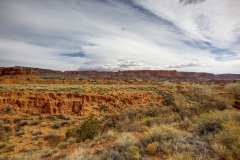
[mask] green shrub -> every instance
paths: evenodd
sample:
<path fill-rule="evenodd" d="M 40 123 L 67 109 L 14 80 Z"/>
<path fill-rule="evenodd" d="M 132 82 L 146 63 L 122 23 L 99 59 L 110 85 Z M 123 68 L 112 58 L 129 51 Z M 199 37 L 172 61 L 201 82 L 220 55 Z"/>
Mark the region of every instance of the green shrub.
<path fill-rule="evenodd" d="M 240 137 L 239 139 L 240 131 L 240 126 L 238 122 L 234 121 L 230 120 L 232 121 L 227 121 L 223 124 L 224 126 L 224 130 L 218 134 L 212 139 L 210 139 L 211 145 L 212 143 L 213 148 L 219 155 L 225 159 L 233 160 L 238 159 L 240 159 Z"/>
<path fill-rule="evenodd" d="M 170 106 L 168 105 L 173 105 L 174 103 L 174 97 L 172 96 L 173 95 L 166 92 L 161 92 L 159 93 L 163 98 L 163 105 Z"/>
<path fill-rule="evenodd" d="M 226 90 L 233 94 L 235 98 L 240 98 L 240 83 L 229 83 L 231 84 L 227 84 L 225 87 Z"/>
<path fill-rule="evenodd" d="M 199 125 L 197 129 L 197 134 L 200 136 L 206 136 L 210 134 L 215 134 L 222 130 L 223 129 L 222 124 L 218 121 L 213 121 L 211 122 L 206 122 Z"/>
<path fill-rule="evenodd" d="M 45 142 L 46 140 L 50 146 L 56 146 L 61 140 L 62 139 L 61 136 L 58 135 L 54 133 L 51 133 L 47 135 L 44 137 Z"/>
<path fill-rule="evenodd" d="M 123 156 L 120 152 L 119 154 L 119 151 L 112 149 L 108 150 L 105 150 L 101 153 L 98 155 L 98 159 L 101 160 L 125 160 L 124 154 Z"/>
<path fill-rule="evenodd" d="M 88 118 L 90 119 L 85 120 L 81 126 L 76 128 L 69 129 L 66 133 L 66 137 L 68 138 L 70 137 L 74 137 L 78 140 L 76 141 L 83 141 L 87 139 L 92 139 L 100 133 L 100 123 L 97 119 L 93 118 Z"/>
<path fill-rule="evenodd" d="M 202 114 L 197 118 L 194 121 L 195 125 L 196 123 L 195 129 L 196 133 L 201 136 L 204 136 L 210 134 L 210 133 L 215 134 L 226 129 L 226 124 L 230 123 L 231 125 L 232 123 L 231 127 L 234 127 L 239 125 L 239 121 L 238 118 L 240 117 L 240 113 L 233 110 L 225 110 L 223 111 L 214 111 Z"/>
<path fill-rule="evenodd" d="M 197 137 L 194 137 L 191 133 L 180 130 L 170 126 L 164 125 L 160 125 L 162 126 L 157 126 L 152 128 L 147 132 L 146 132 L 144 137 L 141 141 L 142 145 L 146 147 L 147 147 L 148 144 L 153 143 L 159 143 L 158 150 L 163 153 L 168 157 L 174 154 L 178 154 L 186 152 L 190 153 L 193 155 L 199 156 L 203 154 L 205 154 L 205 156 L 210 155 L 210 152 L 208 144 L 202 141 Z"/>
<path fill-rule="evenodd" d="M 234 135 L 231 133 L 224 132 L 216 136 L 212 143 L 213 143 L 212 146 L 215 152 L 219 154 L 218 155 L 224 159 L 234 160 L 236 159 L 240 159 L 240 141 L 238 135 Z"/>
<path fill-rule="evenodd" d="M 194 155 L 192 155 L 189 153 L 178 153 L 176 154 L 175 154 L 167 159 L 168 160 L 196 160 L 193 156 Z M 197 160 L 202 160 L 206 160 L 203 158 L 198 157 Z"/>
<path fill-rule="evenodd" d="M 116 140 L 116 145 L 120 147 L 125 148 L 129 147 L 129 146 L 137 144 L 137 139 L 129 132 L 124 132 L 120 134 Z"/>
<path fill-rule="evenodd" d="M 219 111 L 211 112 L 200 115 L 195 123 L 197 124 L 196 130 L 195 130 L 198 134 L 200 136 L 204 137 L 210 145 L 211 149 L 216 153 L 219 158 L 219 159 L 223 159 L 230 160 L 240 159 L 239 152 L 240 154 L 240 137 L 239 139 L 240 131 L 240 124 L 238 119 L 240 115 L 240 113 L 233 110 L 225 110 L 223 111 Z M 214 135 L 212 136 L 209 135 Z"/>
<path fill-rule="evenodd" d="M 187 93 L 185 93 L 186 97 L 187 97 L 192 101 L 197 102 L 200 106 L 199 111 L 204 112 L 212 110 L 223 110 L 228 108 L 227 102 L 226 101 L 223 97 L 219 96 L 215 90 L 213 90 L 211 86 L 207 86 L 195 85 L 191 87 Z"/>
<path fill-rule="evenodd" d="M 146 116 L 151 117 L 155 117 L 159 115 L 160 113 L 161 115 L 162 109 L 163 106 L 149 106 L 151 107 L 147 107 L 146 109 L 141 109 L 143 115 Z"/>
<path fill-rule="evenodd" d="M 125 154 L 126 159 L 133 160 L 139 160 L 141 157 L 140 150 L 137 146 L 133 145 L 131 146 L 130 146 L 126 149 Z"/>
<path fill-rule="evenodd" d="M 107 151 L 104 151 L 97 156 L 100 157 L 100 160 L 110 160 L 114 159 L 119 160 L 137 160 L 141 159 L 141 155 L 139 146 L 138 145 L 138 140 L 136 139 L 134 135 L 129 132 L 123 132 L 118 135 L 116 140 L 112 148 Z"/>

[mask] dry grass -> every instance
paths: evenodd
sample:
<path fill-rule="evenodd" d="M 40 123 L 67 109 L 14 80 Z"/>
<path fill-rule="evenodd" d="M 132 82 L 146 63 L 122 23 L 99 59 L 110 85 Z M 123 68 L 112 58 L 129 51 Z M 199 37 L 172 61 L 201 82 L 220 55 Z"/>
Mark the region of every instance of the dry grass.
<path fill-rule="evenodd" d="M 28 90 L 45 92 L 49 90 L 58 92 L 61 91 L 94 92 L 102 93 L 118 91 L 135 92 L 149 91 L 164 97 L 166 103 L 146 106 L 138 106 L 131 108 L 126 108 L 114 114 L 96 117 L 99 120 L 89 120 L 85 121 L 82 117 L 70 115 L 64 116 L 50 116 L 23 114 L 17 114 L 9 112 L 1 112 L 0 123 L 0 136 L 1 140 L 0 147 L 1 158 L 5 159 L 9 158 L 26 160 L 35 159 L 95 160 L 109 160 L 113 159 L 126 160 L 135 160 L 160 158 L 170 160 L 201 160 L 210 159 L 217 160 L 221 159 L 230 160 L 240 159 L 240 112 L 233 108 L 231 102 L 239 95 L 239 84 L 235 83 L 222 86 L 207 84 L 193 84 L 187 83 L 177 84 L 173 82 L 161 82 L 157 84 L 137 85 L 128 85 L 124 84 L 118 85 L 95 85 L 91 84 L 81 85 L 64 85 L 60 84 L 50 85 L 0 85 L 0 90 L 5 91 Z M 231 95 L 226 98 L 225 93 Z"/>
<path fill-rule="evenodd" d="M 225 91 L 226 90 L 231 93 L 236 97 L 240 96 L 240 83 L 229 83 L 231 84 L 227 84 L 225 87 Z"/>

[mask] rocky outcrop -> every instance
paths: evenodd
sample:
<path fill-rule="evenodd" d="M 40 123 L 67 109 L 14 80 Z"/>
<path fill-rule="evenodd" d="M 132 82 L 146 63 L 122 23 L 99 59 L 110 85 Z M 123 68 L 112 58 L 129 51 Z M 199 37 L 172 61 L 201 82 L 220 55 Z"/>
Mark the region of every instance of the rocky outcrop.
<path fill-rule="evenodd" d="M 18 67 L 0 67 L 0 76 L 19 76 L 24 75 L 22 76 L 31 75 L 29 76 L 34 75 L 55 75 L 62 74 L 62 72 L 61 71 L 57 71 L 45 69 L 36 68 L 26 67 L 22 67 L 16 66 Z"/>
<path fill-rule="evenodd" d="M 50 79 L 78 79 L 97 80 L 101 79 L 120 80 L 152 80 L 169 79 L 173 79 L 196 80 L 240 80 L 240 74 L 225 74 L 217 75 L 209 73 L 191 72 L 180 72 L 173 70 L 142 70 L 120 71 L 115 72 L 107 71 L 65 71 L 65 72 L 43 69 L 36 68 L 20 67 L 14 67 L 6 68 L 2 67 L 1 69 L 0 67 L 0 76 L 5 76 L 28 75 L 37 75 L 41 78 Z"/>
<path fill-rule="evenodd" d="M 25 75 L 30 75 L 37 74 L 37 73 L 34 69 L 30 68 L 14 67 L 11 67 L 7 68 L 0 68 L 0 75 L 3 76 L 10 76 Z"/>
<path fill-rule="evenodd" d="M 61 93 L 51 92 L 47 93 L 37 92 L 0 92 L 0 109 L 1 109 L 7 106 L 11 107 L 16 111 L 27 113 L 53 114 L 74 114 L 81 115 L 96 114 L 104 112 L 108 113 L 115 112 L 127 107 L 134 107 L 142 105 L 146 105 L 152 103 L 161 103 L 162 97 L 154 95 L 148 92 L 138 93 L 111 93 L 106 95 L 92 94 L 67 93 Z"/>

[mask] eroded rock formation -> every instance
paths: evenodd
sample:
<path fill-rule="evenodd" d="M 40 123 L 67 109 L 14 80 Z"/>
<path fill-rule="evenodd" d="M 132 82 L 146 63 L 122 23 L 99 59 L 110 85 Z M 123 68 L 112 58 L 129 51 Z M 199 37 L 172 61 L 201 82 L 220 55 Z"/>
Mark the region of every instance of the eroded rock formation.
<path fill-rule="evenodd" d="M 106 95 L 92 94 L 67 93 L 61 93 L 51 92 L 47 93 L 37 92 L 0 92 L 0 109 L 8 106 L 12 107 L 16 111 L 28 113 L 54 114 L 73 114 L 82 115 L 95 114 L 105 112 L 116 112 L 126 107 L 144 105 L 152 103 L 159 103 L 163 100 L 161 96 L 157 96 L 147 92 L 143 93 L 111 93 Z"/>
<path fill-rule="evenodd" d="M 29 76 L 37 75 L 42 78 L 49 79 L 91 79 L 95 80 L 98 79 L 133 80 L 157 80 L 166 78 L 171 79 L 177 79 L 196 80 L 200 81 L 201 80 L 240 80 L 240 75 L 238 74 L 223 74 L 217 75 L 209 73 L 193 72 L 179 72 L 175 70 L 139 70 L 119 71 L 115 72 L 109 71 L 66 71 L 64 72 L 45 69 L 34 68 L 24 67 L 1 67 L 0 70 L 0 76 L 19 76 L 24 75 L 22 76 L 31 75 Z"/>

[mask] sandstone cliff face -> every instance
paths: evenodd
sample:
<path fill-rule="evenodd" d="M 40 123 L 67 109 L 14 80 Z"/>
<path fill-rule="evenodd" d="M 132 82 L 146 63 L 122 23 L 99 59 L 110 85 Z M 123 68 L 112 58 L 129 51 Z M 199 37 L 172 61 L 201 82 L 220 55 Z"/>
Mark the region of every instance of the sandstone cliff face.
<path fill-rule="evenodd" d="M 28 68 L 14 67 L 10 67 L 8 68 L 0 68 L 0 75 L 3 76 L 9 76 L 24 75 L 30 75 L 37 74 L 36 71 L 32 70 L 34 69 Z"/>
<path fill-rule="evenodd" d="M 24 75 L 22 76 L 31 75 L 55 75 L 63 73 L 61 71 L 57 71 L 45 69 L 36 68 L 26 67 L 0 67 L 0 76 L 19 76 Z"/>
<path fill-rule="evenodd" d="M 31 75 L 37 75 L 40 77 L 48 79 L 53 79 L 51 78 L 60 79 L 94 79 L 92 80 L 101 79 L 106 79 L 129 80 L 133 80 L 137 79 L 146 80 L 157 80 L 166 78 L 173 79 L 207 80 L 240 80 L 240 75 L 238 74 L 227 74 L 217 75 L 209 73 L 191 72 L 180 72 L 173 70 L 142 70 L 120 71 L 116 72 L 106 71 L 66 71 L 64 72 L 45 69 L 34 68 L 22 67 L 14 67 L 6 68 L 2 67 L 1 69 L 0 67 L 0 76 L 9 76 L 24 75 L 22 76 Z"/>
<path fill-rule="evenodd" d="M 126 107 L 134 107 L 142 105 L 146 105 L 152 103 L 159 103 L 162 101 L 162 97 L 153 95 L 147 92 L 145 93 L 112 93 L 107 95 L 91 94 L 66 93 L 59 93 L 53 92 L 45 93 L 37 92 L 39 93 L 29 92 L 0 92 L 0 109 L 9 106 L 13 108 L 16 111 L 27 113 L 53 114 L 70 114 L 85 115 L 103 113 L 108 113 L 117 112 L 122 109 Z"/>
<path fill-rule="evenodd" d="M 206 73 L 185 72 L 178 72 L 174 70 L 137 70 L 135 71 L 125 71 L 111 72 L 91 71 L 70 71 L 64 72 L 64 74 L 70 77 L 73 76 L 82 78 L 101 79 L 122 79 L 129 80 L 133 79 L 152 80 L 158 80 L 162 78 L 168 78 L 191 79 L 211 79 L 215 77 L 215 75 L 214 74 Z"/>

